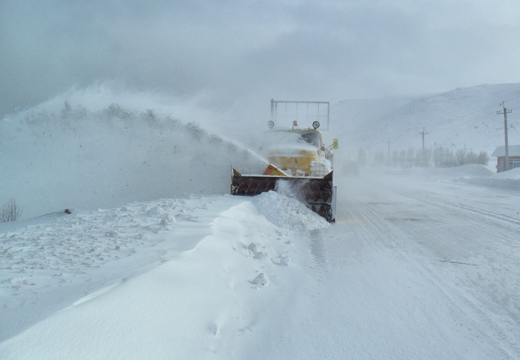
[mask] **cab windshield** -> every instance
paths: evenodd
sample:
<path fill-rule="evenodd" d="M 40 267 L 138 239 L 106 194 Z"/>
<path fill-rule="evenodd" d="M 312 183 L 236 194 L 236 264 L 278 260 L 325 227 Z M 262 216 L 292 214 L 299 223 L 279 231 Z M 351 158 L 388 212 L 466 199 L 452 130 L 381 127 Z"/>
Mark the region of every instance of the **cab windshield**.
<path fill-rule="evenodd" d="M 319 133 L 303 133 L 287 131 L 272 131 L 267 134 L 267 145 L 271 146 L 282 145 L 309 145 L 319 149 L 321 146 L 321 138 Z"/>
<path fill-rule="evenodd" d="M 309 144 L 319 148 L 321 147 L 321 143 L 319 135 L 316 133 L 304 133 L 300 135 L 301 140 L 302 139 Z"/>

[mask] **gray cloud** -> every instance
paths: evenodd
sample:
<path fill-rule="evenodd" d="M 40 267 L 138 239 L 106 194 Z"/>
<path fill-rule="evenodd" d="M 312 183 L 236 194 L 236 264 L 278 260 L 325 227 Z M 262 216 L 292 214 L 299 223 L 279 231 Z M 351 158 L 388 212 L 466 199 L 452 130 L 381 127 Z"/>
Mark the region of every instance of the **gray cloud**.
<path fill-rule="evenodd" d="M 203 91 L 225 107 L 238 99 L 266 104 L 271 97 L 298 99 L 323 99 L 335 101 L 351 97 L 377 97 L 386 95 L 426 93 L 485 83 L 520 82 L 520 52 L 515 46 L 520 28 L 520 5 L 512 1 L 503 0 L 488 6 L 486 2 L 444 1 L 247 1 L 98 1 L 80 2 L 62 1 L 25 1 L 5 0 L 0 3 L 0 112 L 5 113 L 40 102 L 75 85 L 86 86 L 96 81 L 113 80 L 125 86 L 143 90 L 157 89 L 178 95 L 195 95 Z"/>

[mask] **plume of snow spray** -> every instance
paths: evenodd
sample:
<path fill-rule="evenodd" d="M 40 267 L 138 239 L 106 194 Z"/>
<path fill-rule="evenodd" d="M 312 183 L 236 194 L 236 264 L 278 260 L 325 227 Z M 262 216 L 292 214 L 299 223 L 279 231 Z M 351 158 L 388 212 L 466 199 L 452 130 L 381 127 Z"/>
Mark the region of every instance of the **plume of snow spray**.
<path fill-rule="evenodd" d="M 144 99 L 141 109 L 137 102 L 128 107 L 106 98 L 104 107 L 99 97 L 107 96 L 107 90 L 102 88 L 98 94 L 87 91 L 74 92 L 70 97 L 61 96 L 39 106 L 5 118 L 0 123 L 0 160 L 3 172 L 0 200 L 12 197 L 26 209 L 25 215 L 29 217 L 63 208 L 90 209 L 118 206 L 131 201 L 141 201 L 193 193 L 228 193 L 229 189 L 232 165 L 245 171 L 257 172 L 265 169 L 265 161 L 253 152 L 208 131 L 192 121 L 179 120 L 188 113 L 195 114 L 202 112 L 190 111 L 190 104 L 179 106 L 179 110 L 163 107 L 164 103 L 160 98 L 154 108 L 151 98 Z M 127 94 L 111 100 L 121 100 L 125 103 L 133 98 Z"/>

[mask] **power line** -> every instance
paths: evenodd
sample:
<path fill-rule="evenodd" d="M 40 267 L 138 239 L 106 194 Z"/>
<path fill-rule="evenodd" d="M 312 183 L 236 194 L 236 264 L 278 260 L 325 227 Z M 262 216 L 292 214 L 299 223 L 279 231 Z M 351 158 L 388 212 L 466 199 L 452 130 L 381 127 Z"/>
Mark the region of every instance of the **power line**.
<path fill-rule="evenodd" d="M 512 110 L 507 110 L 505 106 L 505 101 L 501 104 L 503 107 L 503 112 L 497 110 L 497 114 L 503 114 L 504 116 L 504 122 L 505 142 L 505 160 L 504 169 L 505 171 L 509 170 L 509 159 L 508 138 L 508 133 L 507 118 L 507 114 L 512 112 Z"/>
<path fill-rule="evenodd" d="M 425 164 L 425 134 L 429 134 L 427 133 L 425 133 L 425 129 L 423 126 L 423 131 L 420 133 L 418 133 L 422 135 L 422 153 L 423 161 Z"/>
<path fill-rule="evenodd" d="M 457 116 L 457 113 L 449 120 L 441 122 L 427 124 L 430 130 L 432 129 L 437 131 L 443 129 L 457 128 L 463 125 L 475 124 L 479 121 L 483 119 L 488 119 L 494 112 L 487 112 L 479 116 L 475 117 L 467 118 L 473 115 L 482 113 L 484 111 L 497 106 L 497 105 L 501 106 L 505 101 L 520 100 L 520 91 L 518 96 L 507 99 L 500 103 L 494 103 L 479 109 L 471 112 L 462 116 Z M 416 130 L 411 128 L 390 140 L 394 142 L 406 136 L 410 136 L 412 131 Z M 520 106 L 515 107 L 509 109 L 514 110 L 520 109 Z M 458 114 L 462 113 L 466 110 L 461 110 Z M 460 120 L 462 117 L 464 120 Z"/>

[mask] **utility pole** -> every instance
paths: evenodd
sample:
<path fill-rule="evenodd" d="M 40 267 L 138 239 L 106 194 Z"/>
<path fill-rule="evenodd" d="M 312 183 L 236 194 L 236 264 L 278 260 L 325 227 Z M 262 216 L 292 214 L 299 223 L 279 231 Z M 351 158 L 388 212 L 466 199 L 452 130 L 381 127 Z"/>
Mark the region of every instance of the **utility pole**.
<path fill-rule="evenodd" d="M 504 114 L 504 121 L 505 141 L 505 158 L 504 171 L 510 170 L 509 169 L 509 161 L 508 140 L 508 132 L 507 117 L 507 113 L 511 113 L 513 111 L 511 110 L 507 110 L 505 107 L 505 102 L 502 102 L 501 104 L 503 108 L 503 112 L 497 110 L 497 114 Z"/>
<path fill-rule="evenodd" d="M 388 141 L 388 148 L 387 155 L 388 165 L 390 165 L 390 141 Z"/>
<path fill-rule="evenodd" d="M 423 126 L 423 131 L 418 134 L 421 134 L 422 136 L 422 151 L 423 163 L 424 167 L 426 165 L 425 152 L 425 134 L 429 134 L 425 132 L 425 128 Z"/>

